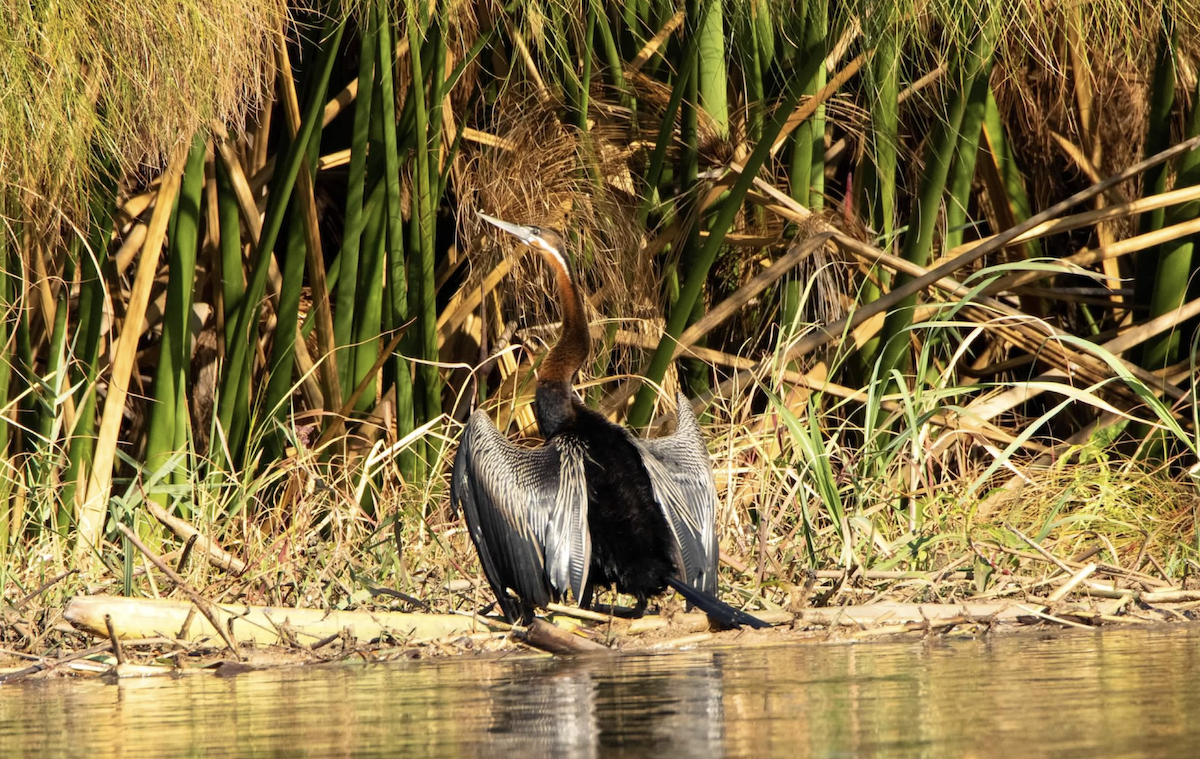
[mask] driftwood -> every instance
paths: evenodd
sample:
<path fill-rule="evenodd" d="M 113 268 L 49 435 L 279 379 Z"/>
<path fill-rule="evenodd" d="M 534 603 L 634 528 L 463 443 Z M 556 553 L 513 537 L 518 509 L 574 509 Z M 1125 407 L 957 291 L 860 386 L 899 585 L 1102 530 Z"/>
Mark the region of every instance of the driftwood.
<path fill-rule="evenodd" d="M 193 540 L 195 545 L 212 565 L 220 569 L 240 575 L 246 571 L 247 564 L 223 549 L 213 540 L 204 535 L 188 522 L 170 514 L 152 501 L 146 500 L 145 505 L 152 515 L 168 528 L 179 538 L 184 541 Z"/>
<path fill-rule="evenodd" d="M 526 644 L 557 655 L 605 652 L 614 654 L 614 650 L 592 640 L 561 629 L 541 619 L 535 619 L 520 636 Z"/>
<path fill-rule="evenodd" d="M 902 624 L 912 622 L 922 622 L 965 617 L 969 619 L 1014 622 L 1020 617 L 1028 615 L 1034 607 L 1003 603 L 923 604 L 909 603 L 885 603 L 857 606 L 809 608 L 802 611 L 799 616 L 799 622 L 806 624 L 833 625 L 841 624 L 856 625 Z"/>
<path fill-rule="evenodd" d="M 235 629 L 239 640 L 252 640 L 261 645 L 288 644 L 309 645 L 346 631 L 353 639 L 364 642 L 387 636 L 415 642 L 480 631 L 484 626 L 472 617 L 440 614 L 350 611 L 328 611 L 317 609 L 211 604 L 223 624 Z M 102 638 L 110 638 L 104 616 L 111 615 L 115 637 L 125 641 L 161 637 L 174 638 L 190 642 L 217 638 L 217 632 L 206 617 L 194 613 L 192 603 L 162 599 L 140 599 L 111 596 L 82 596 L 72 599 L 63 615 L 76 628 Z"/>

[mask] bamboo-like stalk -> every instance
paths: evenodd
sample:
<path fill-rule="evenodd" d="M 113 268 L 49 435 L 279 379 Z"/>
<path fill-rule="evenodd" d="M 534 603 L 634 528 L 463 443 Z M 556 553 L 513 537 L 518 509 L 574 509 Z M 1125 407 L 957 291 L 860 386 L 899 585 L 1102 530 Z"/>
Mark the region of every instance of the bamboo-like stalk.
<path fill-rule="evenodd" d="M 972 83 L 981 78 L 986 79 L 999 27 L 998 11 L 992 11 L 984 21 L 977 38 L 961 67 L 960 89 L 954 96 L 944 118 L 936 120 L 926 148 L 925 167 L 920 180 L 920 187 L 902 252 L 903 258 L 923 266 L 930 260 L 934 241 L 934 234 L 954 150 L 959 141 L 959 133 Z M 881 338 L 883 344 L 878 376 L 891 379 L 893 369 L 903 371 L 909 354 L 907 328 L 911 323 L 911 310 L 916 301 L 914 296 L 900 302 L 887 316 Z"/>
<path fill-rule="evenodd" d="M 682 333 L 698 299 L 708 273 L 741 205 L 754 180 L 754 176 L 769 156 L 775 139 L 783 129 L 801 95 L 801 87 L 794 86 L 777 108 L 776 116 L 764 130 L 762 139 L 756 146 L 747 160 L 743 171 L 730 191 L 710 229 L 709 233 L 667 322 L 665 333 L 658 346 L 644 375 L 651 382 L 640 388 L 627 420 L 634 427 L 644 426 L 650 419 L 655 396 L 654 385 L 660 382 L 673 356 L 676 338 Z M 823 61 L 814 58 L 808 66 L 823 66 Z"/>
<path fill-rule="evenodd" d="M 789 179 L 792 186 L 801 189 L 793 190 L 794 196 L 806 206 L 816 209 L 823 207 L 824 169 L 824 137 L 825 133 L 824 106 L 819 103 L 813 110 L 812 115 L 800 124 L 791 135 L 792 145 Z M 803 45 L 806 57 L 820 62 L 803 81 L 803 94 L 810 97 L 816 96 L 826 84 L 827 73 L 824 61 L 827 52 L 828 22 L 828 0 L 809 0 L 803 33 Z"/>
<path fill-rule="evenodd" d="M 303 248 L 315 313 L 317 341 L 322 359 L 319 368 L 321 396 L 329 399 L 329 411 L 340 406 L 341 391 L 337 369 L 336 342 L 329 298 L 313 182 L 314 178 L 312 167 L 316 166 L 319 155 L 320 139 L 323 126 L 315 124 L 309 145 L 307 160 L 303 160 L 297 177 L 295 217 L 292 223 L 300 226 L 304 242 Z M 276 46 L 277 65 L 282 73 L 280 82 L 289 135 L 296 139 L 300 128 L 300 108 L 293 79 L 290 73 L 292 69 L 285 42 L 281 37 Z M 323 103 L 326 96 L 329 77 L 310 79 L 307 100 Z M 329 39 L 333 23 L 330 19 L 322 29 L 321 40 Z M 290 312 L 284 326 L 291 333 L 296 323 Z M 339 37 L 328 51 L 333 56 L 338 52 Z M 295 349 L 297 353 L 303 349 L 297 345 Z"/>
<path fill-rule="evenodd" d="M 1172 241 L 1160 247 L 1157 257 L 1158 264 L 1150 306 L 1151 319 L 1170 313 L 1181 307 L 1185 300 L 1194 267 L 1193 260 L 1196 235 Z M 1182 337 L 1179 331 L 1173 330 L 1147 343 L 1140 364 L 1145 368 L 1153 370 L 1174 364 L 1179 358 L 1179 351 Z M 1175 190 L 1200 184 L 1200 151 L 1194 150 L 1182 156 L 1176 169 Z M 1174 227 L 1195 220 L 1200 213 L 1200 201 L 1193 201 L 1172 208 L 1167 214 L 1165 221 L 1166 227 Z M 1198 82 L 1185 135 L 1190 138 L 1200 135 L 1200 84 Z"/>
<path fill-rule="evenodd" d="M 287 401 L 292 393 L 298 319 L 307 263 L 306 246 L 302 201 L 299 192 L 291 204 L 285 224 L 286 228 L 280 267 L 281 274 L 275 331 L 267 366 L 268 378 L 265 391 L 263 411 L 267 418 L 285 418 L 290 415 Z M 308 148 L 309 160 L 302 164 L 299 172 L 305 173 L 319 146 L 319 131 L 315 129 Z M 271 430 L 269 439 L 273 440 L 273 452 L 277 455 L 283 448 L 283 441 Z M 282 75 L 290 77 L 290 72 Z"/>
<path fill-rule="evenodd" d="M 868 219 L 876 233 L 882 236 L 884 247 L 890 248 L 894 243 L 896 196 L 897 151 L 899 142 L 899 80 L 901 61 L 900 27 L 893 13 L 874 25 L 879 37 L 870 67 L 873 86 L 869 89 L 871 122 L 869 159 L 864 163 L 859 192 L 863 200 Z M 872 267 L 863 286 L 861 300 L 865 303 L 873 302 L 890 283 L 890 273 L 879 267 Z M 878 353 L 879 339 L 875 338 L 863 345 L 855 357 L 859 377 L 867 377 Z M 793 175 L 792 197 L 804 204 L 809 187 L 796 185 L 802 178 Z M 894 6 L 884 5 L 880 11 L 887 14 Z M 791 289 L 798 293 L 798 283 Z"/>
<path fill-rule="evenodd" d="M 154 212 L 139 261 L 125 316 L 125 323 L 118 339 L 109 375 L 109 387 L 103 410 L 86 497 L 78 513 L 77 553 L 98 549 L 109 496 L 121 423 L 129 390 L 129 379 L 133 368 L 138 340 L 174 199 L 177 193 L 187 154 L 182 151 L 173 158 L 161 183 Z"/>
<path fill-rule="evenodd" d="M 232 342 L 245 288 L 245 281 L 241 262 L 242 250 L 239 218 L 240 212 L 238 201 L 225 162 L 218 160 L 214 164 L 218 198 L 217 213 L 219 217 L 220 233 L 221 300 L 223 311 L 221 319 L 224 326 L 222 338 L 227 351 Z"/>
<path fill-rule="evenodd" d="M 394 83 L 390 54 L 393 29 L 388 17 L 388 4 L 381 0 L 375 7 L 378 35 L 378 57 L 376 63 L 378 73 L 385 173 L 386 205 L 386 233 L 390 326 L 394 330 L 409 319 L 410 292 L 404 244 L 405 230 L 401 213 L 400 184 L 400 159 L 397 146 Z M 393 368 L 395 388 L 397 438 L 403 439 L 412 433 L 416 426 L 411 370 L 408 362 L 397 353 Z M 400 469 L 402 476 L 411 481 L 419 475 L 418 458 L 413 448 L 404 448 L 400 455 Z M 405 111 L 414 98 L 406 98 Z M 406 34 L 405 42 L 412 42 Z"/>
<path fill-rule="evenodd" d="M 385 213 L 386 181 L 379 181 L 372 190 L 364 214 L 366 221 L 362 237 L 360 268 L 358 273 L 361 295 L 355 307 L 355 330 L 352 351 L 354 371 L 348 389 L 352 390 L 362 384 L 375 368 L 382 323 L 384 292 L 377 284 L 382 281 L 387 258 Z M 367 412 L 375 403 L 375 385 L 373 380 L 367 384 L 356 405 L 358 411 Z"/>
<path fill-rule="evenodd" d="M 971 84 L 964 112 L 958 141 L 956 145 L 946 204 L 946 232 L 943 245 L 947 248 L 954 248 L 961 244 L 963 240 L 983 123 L 987 108 L 988 82 L 991 67 L 984 67 Z"/>
<path fill-rule="evenodd" d="M 334 340 L 339 349 L 349 345 L 354 329 L 358 277 L 353 275 L 358 269 L 361 243 L 366 217 L 362 208 L 366 187 L 368 137 L 371 125 L 374 94 L 375 64 L 378 54 L 378 17 L 373 7 L 364 12 L 364 22 L 360 34 L 361 42 L 350 159 L 345 206 L 345 218 L 339 267 L 344 267 L 352 276 L 339 277 L 337 288 L 337 308 L 334 320 Z M 352 361 L 342 360 L 337 363 L 341 388 L 345 391 L 354 386 Z"/>
<path fill-rule="evenodd" d="M 679 269 L 669 274 L 675 280 L 673 288 L 677 293 L 680 280 L 690 276 L 699 264 L 701 245 L 700 231 L 703 225 L 701 201 L 702 197 L 697 182 L 699 171 L 699 108 L 706 108 L 703 86 L 714 90 L 719 79 L 722 95 L 716 102 L 724 108 L 724 60 L 720 60 L 718 72 L 713 70 L 718 64 L 711 60 L 716 54 L 715 48 L 723 46 L 723 41 L 715 42 L 709 36 L 722 27 L 719 19 L 714 26 L 707 18 L 708 13 L 720 13 L 720 1 L 693 0 L 687 4 L 689 19 L 685 29 L 695 40 L 696 63 L 691 69 L 692 75 L 686 82 L 686 97 L 682 105 L 681 146 L 678 171 L 682 198 L 676 202 L 685 225 L 681 246 Z M 701 393 L 709 388 L 708 368 L 700 361 L 687 358 L 684 362 L 683 385 L 691 396 Z M 702 317 L 704 310 L 703 298 L 698 298 L 693 305 L 687 325 Z M 724 120 L 724 130 L 728 130 L 728 112 L 719 114 Z M 720 131 L 722 122 L 712 114 L 708 114 Z M 709 66 L 708 81 L 704 82 L 704 65 Z"/>
<path fill-rule="evenodd" d="M 1058 216 L 1068 209 L 1089 200 L 1128 179 L 1138 176 L 1148 168 L 1162 163 L 1198 147 L 1200 138 L 1194 138 L 1178 144 L 1123 170 L 1092 186 L 1078 192 L 951 260 L 941 263 L 924 274 L 900 285 L 886 295 L 843 318 L 823 325 L 817 330 L 792 344 L 778 360 L 787 362 L 808 354 L 856 328 L 865 322 L 885 313 L 902 300 L 922 290 L 989 253 L 1002 248 L 1021 235 Z M 693 406 L 703 406 L 712 394 L 727 392 L 733 387 L 746 382 L 762 366 L 756 366 L 755 370 L 745 370 L 723 381 L 708 396 L 693 400 Z"/>
<path fill-rule="evenodd" d="M 0 229 L 0 307 L 4 308 L 0 316 L 0 343 L 6 355 L 12 354 L 13 290 L 10 273 L 10 258 L 15 257 L 10 243 L 12 239 L 10 229 Z M 12 364 L 8 361 L 0 361 L 0 412 L 0 456 L 9 459 L 10 433 L 9 411 L 10 407 L 9 392 L 12 375 Z M 14 504 L 8 492 L 4 492 L 6 507 L 0 510 L 0 558 L 7 554 L 11 538 L 20 528 Z M 0 217 L 7 218 L 9 202 L 8 188 L 0 188 Z M 78 454 L 82 459 L 83 449 L 80 445 Z"/>
<path fill-rule="evenodd" d="M 68 465 L 63 479 L 62 506 L 70 510 L 72 522 L 86 492 L 87 483 L 84 476 L 90 467 L 95 440 L 97 395 L 96 386 L 100 371 L 100 343 L 104 319 L 105 279 L 104 269 L 111 266 L 107 253 L 112 231 L 115 211 L 115 178 L 108 173 L 97 182 L 96 198 L 91 207 L 91 226 L 87 245 L 78 266 L 79 296 L 76 319 L 77 323 L 71 381 L 79 387 L 75 394 L 76 421 L 68 436 Z M 10 370 L 6 362 L 0 363 L 0 400 L 7 399 L 7 383 Z M 7 295 L 2 291 L 7 287 L 7 275 L 0 272 L 0 301 L 8 303 Z M 0 320 L 0 345 L 7 345 L 7 318 Z M 4 436 L 0 434 L 0 456 L 4 455 Z M 8 423 L 0 417 L 0 428 Z M 0 235 L 0 246 L 7 239 Z M 5 263 L 0 259 L 0 269 L 4 269 Z"/>
<path fill-rule="evenodd" d="M 729 132 L 729 111 L 727 97 L 728 84 L 727 79 L 724 24 L 724 14 L 721 0 L 694 0 L 696 11 L 696 23 L 695 32 L 699 38 L 698 51 L 698 86 L 699 104 L 710 118 L 720 138 L 727 137 Z"/>
<path fill-rule="evenodd" d="M 417 315 L 422 357 L 426 360 L 418 369 L 422 391 L 423 422 L 440 415 L 441 399 L 440 377 L 437 366 L 437 323 L 434 252 L 434 236 L 436 221 L 435 200 L 432 195 L 431 169 L 429 148 L 430 138 L 424 88 L 423 63 L 418 49 L 421 38 L 415 14 L 410 7 L 407 20 L 413 78 L 409 94 L 415 108 L 416 167 L 415 172 L 416 181 L 415 210 L 412 221 L 419 228 L 416 268 L 410 262 L 409 271 L 416 271 L 419 276 L 419 306 Z"/>
<path fill-rule="evenodd" d="M 151 410 L 146 442 L 145 469 L 147 476 L 153 475 L 171 459 L 172 452 L 176 450 L 176 423 L 180 418 L 179 409 L 186 406 L 186 388 L 190 359 L 191 307 L 200 225 L 200 205 L 204 182 L 207 135 L 201 131 L 195 135 L 186 162 L 178 199 L 178 209 L 170 243 L 168 263 L 168 288 L 164 323 L 154 383 L 154 403 Z M 163 491 L 149 494 L 150 499 L 160 507 L 165 507 L 168 499 Z M 186 519 L 188 506 L 181 503 L 182 515 Z M 168 475 L 163 481 L 169 482 L 174 478 Z"/>
<path fill-rule="evenodd" d="M 1178 32 L 1171 9 L 1163 5 L 1163 24 L 1159 32 L 1158 46 L 1151 90 L 1145 147 L 1146 156 L 1156 154 L 1171 144 L 1171 113 L 1174 107 L 1176 72 L 1175 58 L 1179 43 Z M 1157 251 L 1150 251 L 1137 258 L 1134 288 L 1134 302 L 1138 305 L 1150 305 L 1153 296 L 1158 265 Z M 1150 170 L 1143 179 L 1143 195 L 1161 194 L 1165 189 L 1169 173 L 1167 165 L 1160 165 Z M 1145 234 L 1159 229 L 1165 220 L 1165 210 L 1155 209 L 1139 218 L 1139 232 Z"/>
<path fill-rule="evenodd" d="M 699 39 L 693 35 L 689 35 L 683 54 L 683 61 L 679 68 L 666 109 L 663 115 L 645 175 L 644 197 L 637 214 L 639 225 L 645 225 L 658 197 L 658 189 L 662 179 L 663 168 L 668 148 L 672 144 L 675 131 L 675 121 L 690 85 L 697 62 L 696 46 Z"/>
<path fill-rule="evenodd" d="M 244 296 L 246 307 L 239 309 L 238 319 L 229 345 L 228 358 L 221 381 L 221 394 L 218 406 L 218 421 L 228 440 L 231 455 L 238 455 L 249 424 L 250 351 L 257 342 L 252 335 L 252 327 L 256 322 L 259 302 L 265 290 L 271 254 L 283 225 L 285 211 L 291 196 L 308 143 L 321 116 L 324 101 L 315 97 L 310 99 L 298 134 L 289 146 L 283 172 L 276 177 L 269 197 L 266 215 L 254 257 L 252 272 Z M 315 66 L 317 91 L 323 92 L 328 81 L 344 29 L 344 22 L 339 24 L 322 49 Z"/>

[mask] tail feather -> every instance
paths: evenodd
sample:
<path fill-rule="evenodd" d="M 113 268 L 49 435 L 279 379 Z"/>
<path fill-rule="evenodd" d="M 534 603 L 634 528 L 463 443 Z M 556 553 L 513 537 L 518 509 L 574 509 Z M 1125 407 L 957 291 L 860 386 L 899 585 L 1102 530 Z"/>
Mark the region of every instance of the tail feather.
<path fill-rule="evenodd" d="M 678 579 L 672 578 L 668 580 L 670 586 L 686 599 L 689 603 L 704 612 L 714 621 L 723 627 L 737 629 L 744 625 L 758 629 L 770 627 L 769 624 L 747 613 L 734 608 L 723 602 L 714 596 L 699 590 Z"/>

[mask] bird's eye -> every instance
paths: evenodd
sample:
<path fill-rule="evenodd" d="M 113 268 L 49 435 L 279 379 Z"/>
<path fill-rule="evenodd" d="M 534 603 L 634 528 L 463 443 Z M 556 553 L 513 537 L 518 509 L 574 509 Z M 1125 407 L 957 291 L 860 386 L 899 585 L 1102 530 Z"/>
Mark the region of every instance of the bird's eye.
<path fill-rule="evenodd" d="M 542 229 L 537 226 L 530 226 L 530 230 L 534 235 L 538 236 L 542 236 Z"/>

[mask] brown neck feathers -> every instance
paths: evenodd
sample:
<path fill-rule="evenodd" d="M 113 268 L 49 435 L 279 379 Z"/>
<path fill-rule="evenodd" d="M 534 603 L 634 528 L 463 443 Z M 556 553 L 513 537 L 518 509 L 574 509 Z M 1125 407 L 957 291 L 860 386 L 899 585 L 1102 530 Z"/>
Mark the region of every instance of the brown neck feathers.
<path fill-rule="evenodd" d="M 539 373 L 539 384 L 571 385 L 575 374 L 587 359 L 590 347 L 590 335 L 581 292 L 575 284 L 561 257 L 547 254 L 542 257 L 549 263 L 554 271 L 560 302 L 562 321 L 561 333 L 556 344 L 542 364 Z"/>

